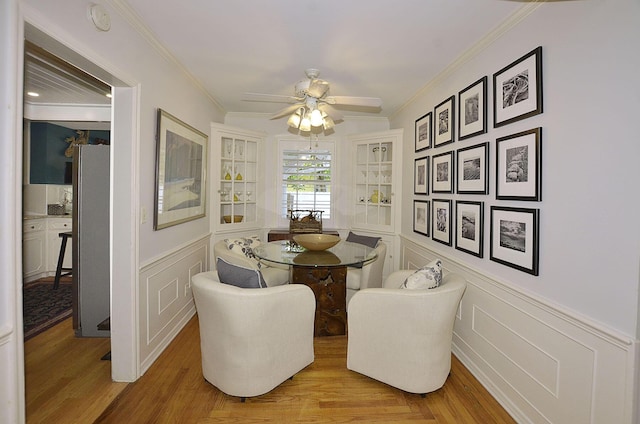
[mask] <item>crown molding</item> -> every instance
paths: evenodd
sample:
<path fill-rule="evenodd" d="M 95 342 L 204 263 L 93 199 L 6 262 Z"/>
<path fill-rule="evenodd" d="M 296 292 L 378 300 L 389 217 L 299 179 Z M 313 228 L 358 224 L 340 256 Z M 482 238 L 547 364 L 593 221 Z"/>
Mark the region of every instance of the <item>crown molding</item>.
<path fill-rule="evenodd" d="M 193 75 L 159 40 L 155 34 L 144 22 L 134 9 L 124 0 L 105 0 L 113 7 L 116 12 L 128 22 L 159 54 L 172 63 L 213 103 L 224 113 L 226 112 L 224 108 L 206 89 L 200 80 Z"/>
<path fill-rule="evenodd" d="M 532 0 L 521 7 L 472 46 L 451 63 L 439 73 L 393 113 L 390 115 L 389 120 L 393 119 L 406 108 L 429 91 L 435 86 L 441 83 L 469 61 L 474 58 L 517 25 L 543 4 L 553 0 Z"/>

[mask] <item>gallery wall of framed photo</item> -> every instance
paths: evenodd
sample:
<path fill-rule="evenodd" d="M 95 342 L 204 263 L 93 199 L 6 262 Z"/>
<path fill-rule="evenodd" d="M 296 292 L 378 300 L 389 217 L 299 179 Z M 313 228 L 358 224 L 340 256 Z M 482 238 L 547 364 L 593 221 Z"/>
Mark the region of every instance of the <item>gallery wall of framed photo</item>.
<path fill-rule="evenodd" d="M 542 66 L 542 47 L 538 46 L 495 72 L 492 77 L 482 76 L 467 86 L 441 100 L 415 120 L 413 231 L 434 241 L 479 258 L 485 258 L 485 240 L 488 239 L 489 260 L 535 276 L 539 275 L 539 235 L 540 207 L 524 207 L 522 202 L 542 202 L 542 127 L 536 127 L 504 133 L 508 125 L 543 113 Z M 489 130 L 488 104 L 493 108 L 492 130 Z M 487 214 L 484 207 L 491 200 Z M 494 175 L 490 175 L 490 169 L 495 169 Z"/>

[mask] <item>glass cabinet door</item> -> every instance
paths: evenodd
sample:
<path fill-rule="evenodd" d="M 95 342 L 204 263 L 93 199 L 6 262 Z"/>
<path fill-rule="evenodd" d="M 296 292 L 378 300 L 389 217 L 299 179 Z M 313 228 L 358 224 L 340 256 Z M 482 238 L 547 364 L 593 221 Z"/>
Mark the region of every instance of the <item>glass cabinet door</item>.
<path fill-rule="evenodd" d="M 224 227 L 257 225 L 258 219 L 257 197 L 258 193 L 258 176 L 259 134 L 253 134 L 249 131 L 230 128 L 222 125 L 212 125 L 212 139 L 219 144 L 214 150 L 217 154 L 213 161 L 219 165 L 214 171 L 214 185 L 218 188 L 212 195 L 213 202 L 217 203 L 218 207 L 213 207 L 215 224 Z"/>
<path fill-rule="evenodd" d="M 395 226 L 394 218 L 395 214 L 394 207 L 395 188 L 400 182 L 396 182 L 398 171 L 395 167 L 399 160 L 400 152 L 395 151 L 400 145 L 402 137 L 401 130 L 359 135 L 351 137 L 355 161 L 354 190 L 354 209 L 353 228 L 376 229 L 392 232 Z"/>

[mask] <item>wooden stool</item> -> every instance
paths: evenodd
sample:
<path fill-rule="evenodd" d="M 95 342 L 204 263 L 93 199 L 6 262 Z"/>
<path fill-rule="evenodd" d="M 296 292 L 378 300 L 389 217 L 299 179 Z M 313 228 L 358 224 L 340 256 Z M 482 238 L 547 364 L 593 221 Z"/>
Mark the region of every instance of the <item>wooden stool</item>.
<path fill-rule="evenodd" d="M 55 276 L 53 289 L 57 289 L 59 286 L 61 276 L 68 276 L 72 274 L 72 268 L 64 268 L 63 265 L 66 248 L 68 238 L 72 237 L 72 232 L 64 232 L 58 234 L 62 239 L 61 243 L 59 256 Z"/>

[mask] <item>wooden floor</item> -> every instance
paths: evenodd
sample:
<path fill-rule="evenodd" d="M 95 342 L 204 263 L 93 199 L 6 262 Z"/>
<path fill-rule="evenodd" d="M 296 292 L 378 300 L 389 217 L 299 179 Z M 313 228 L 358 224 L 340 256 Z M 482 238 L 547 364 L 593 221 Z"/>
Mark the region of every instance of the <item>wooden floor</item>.
<path fill-rule="evenodd" d="M 109 362 L 98 359 L 108 350 L 108 339 L 77 339 L 72 336 L 70 319 L 25 344 L 27 376 L 27 423 L 263 423 L 267 422 L 282 423 L 358 422 L 369 423 L 511 423 L 515 422 L 462 365 L 454 356 L 451 374 L 443 388 L 424 397 L 406 393 L 346 369 L 346 336 L 315 338 L 315 362 L 266 395 L 248 399 L 244 404 L 237 398 L 225 395 L 204 380 L 201 373 L 198 322 L 194 317 L 142 378 L 129 385 L 111 382 L 109 375 Z"/>

